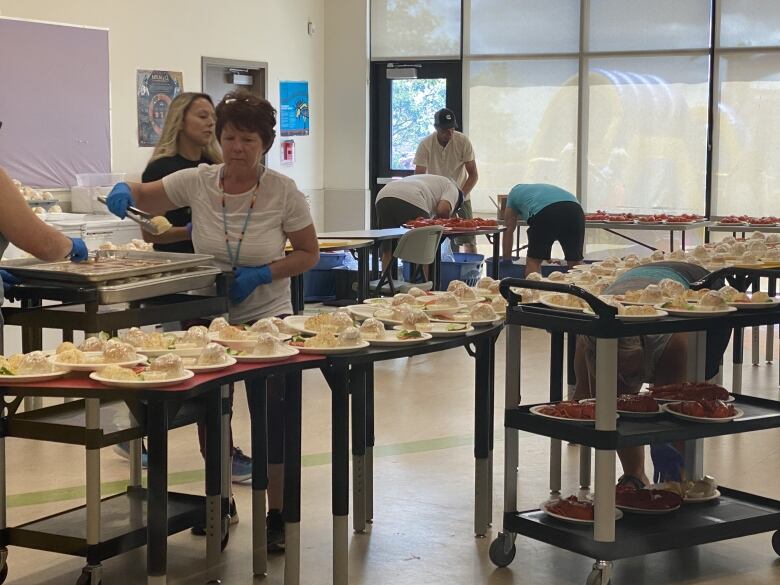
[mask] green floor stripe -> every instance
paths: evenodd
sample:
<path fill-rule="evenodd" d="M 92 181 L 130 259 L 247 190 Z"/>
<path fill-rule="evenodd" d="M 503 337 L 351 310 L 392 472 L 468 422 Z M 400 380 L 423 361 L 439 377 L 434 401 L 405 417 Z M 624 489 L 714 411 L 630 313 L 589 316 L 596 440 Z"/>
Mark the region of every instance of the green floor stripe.
<path fill-rule="evenodd" d="M 375 446 L 374 451 L 374 457 L 379 458 L 449 449 L 473 444 L 473 435 L 464 435 L 462 436 L 451 436 L 392 444 Z M 12 508 L 80 499 L 86 498 L 86 487 L 82 485 L 41 491 L 16 494 L 8 496 L 7 507 Z M 203 482 L 206 473 L 202 470 L 198 470 L 175 472 L 168 475 L 168 485 L 172 486 Z M 302 467 L 315 467 L 331 464 L 331 452 L 302 455 Z M 126 480 L 101 483 L 101 495 L 106 496 L 124 491 L 127 485 Z M 146 485 L 146 477 L 143 484 Z"/>

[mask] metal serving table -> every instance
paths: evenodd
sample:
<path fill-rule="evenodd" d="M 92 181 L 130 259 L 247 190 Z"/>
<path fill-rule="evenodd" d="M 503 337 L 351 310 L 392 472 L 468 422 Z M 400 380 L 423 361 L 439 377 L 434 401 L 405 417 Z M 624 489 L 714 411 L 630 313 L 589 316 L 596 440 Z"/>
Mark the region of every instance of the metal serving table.
<path fill-rule="evenodd" d="M 722 487 L 720 499 L 693 509 L 684 508 L 669 516 L 626 518 L 615 524 L 615 449 L 626 447 L 687 440 L 685 452 L 686 477 L 703 478 L 703 438 L 780 427 L 780 402 L 737 395 L 735 403 L 746 412 L 741 419 L 721 424 L 688 423 L 666 415 L 646 420 L 616 420 L 618 339 L 622 337 L 664 333 L 688 333 L 688 380 L 703 381 L 707 331 L 712 328 L 741 327 L 780 322 L 780 309 L 740 312 L 717 318 L 665 318 L 657 321 L 626 323 L 615 318 L 616 310 L 578 287 L 505 278 L 500 290 L 510 303 L 507 315 L 504 515 L 503 530 L 490 547 L 490 559 L 499 567 L 507 566 L 515 556 L 515 537 L 520 534 L 597 559 L 587 585 L 608 585 L 612 574 L 612 560 L 680 548 L 780 529 L 780 502 Z M 561 400 L 562 379 L 563 333 L 596 337 L 596 428 L 568 422 L 540 418 L 530 413 L 530 405 L 521 405 L 520 366 L 521 330 L 523 326 L 544 329 L 551 333 L 552 344 L 550 401 Z M 550 491 L 554 496 L 561 493 L 560 455 L 561 441 L 571 441 L 580 445 L 580 486 L 590 487 L 590 448 L 595 448 L 595 520 L 593 528 L 561 524 L 537 509 L 517 511 L 517 496 L 518 441 L 518 430 L 551 437 Z M 509 287 L 528 288 L 573 294 L 585 300 L 594 311 L 593 315 L 560 311 L 536 305 L 520 305 Z M 773 548 L 780 555 L 780 533 L 774 533 Z"/>
<path fill-rule="evenodd" d="M 333 558 L 333 585 L 346 585 L 348 580 L 349 449 L 350 425 L 350 394 L 351 402 L 352 457 L 353 465 L 353 530 L 362 534 L 373 519 L 374 376 L 373 367 L 375 362 L 437 352 L 463 346 L 475 361 L 474 395 L 475 399 L 475 435 L 474 452 L 475 462 L 474 531 L 477 536 L 484 536 L 491 522 L 494 380 L 495 342 L 504 325 L 494 325 L 480 328 L 466 335 L 449 338 L 435 338 L 424 343 L 402 348 L 387 348 L 371 347 L 359 352 L 330 357 L 322 372 L 332 392 L 332 454 Z M 285 585 L 295 585 L 295 581 Z"/>

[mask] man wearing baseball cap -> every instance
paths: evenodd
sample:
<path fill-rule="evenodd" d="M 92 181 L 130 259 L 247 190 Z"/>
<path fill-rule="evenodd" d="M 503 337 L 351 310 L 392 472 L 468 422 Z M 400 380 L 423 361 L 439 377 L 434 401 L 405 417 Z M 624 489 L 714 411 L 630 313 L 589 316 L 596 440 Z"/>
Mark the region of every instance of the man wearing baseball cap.
<path fill-rule="evenodd" d="M 473 146 L 467 136 L 457 130 L 457 121 L 453 110 L 443 108 L 436 112 L 434 118 L 435 131 L 420 142 L 414 158 L 415 174 L 430 174 L 444 176 L 453 180 L 464 194 L 465 199 L 457 215 L 464 218 L 473 218 L 471 203 L 469 195 L 479 179 Z M 465 253 L 476 253 L 476 240 L 473 235 L 455 238 L 455 244 L 464 246 Z"/>

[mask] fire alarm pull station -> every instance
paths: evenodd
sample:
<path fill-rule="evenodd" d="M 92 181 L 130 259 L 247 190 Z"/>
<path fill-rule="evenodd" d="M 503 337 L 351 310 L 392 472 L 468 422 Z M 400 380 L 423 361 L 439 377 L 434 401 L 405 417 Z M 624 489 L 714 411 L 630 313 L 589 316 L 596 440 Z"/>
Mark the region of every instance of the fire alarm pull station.
<path fill-rule="evenodd" d="M 295 145 L 294 140 L 285 140 L 281 142 L 280 154 L 281 152 L 281 163 L 285 165 L 292 165 L 295 161 Z"/>

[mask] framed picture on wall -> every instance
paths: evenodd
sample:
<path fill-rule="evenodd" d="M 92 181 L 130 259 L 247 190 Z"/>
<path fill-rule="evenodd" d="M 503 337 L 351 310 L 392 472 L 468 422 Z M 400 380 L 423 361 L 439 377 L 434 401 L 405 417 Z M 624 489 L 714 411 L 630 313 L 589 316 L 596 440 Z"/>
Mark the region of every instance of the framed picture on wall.
<path fill-rule="evenodd" d="M 152 147 L 156 145 L 160 137 L 169 106 L 175 97 L 182 92 L 182 72 L 155 70 L 137 70 L 137 101 L 138 123 L 138 146 L 145 147 Z"/>
<path fill-rule="evenodd" d="M 310 134 L 309 98 L 308 81 L 280 81 L 280 136 L 305 136 Z"/>

